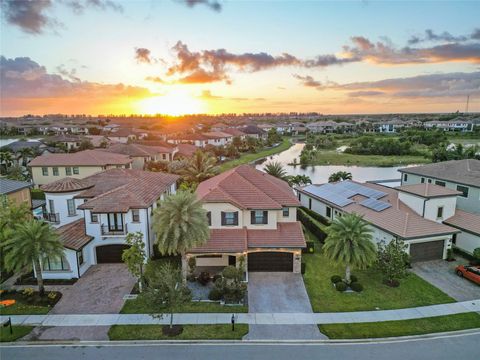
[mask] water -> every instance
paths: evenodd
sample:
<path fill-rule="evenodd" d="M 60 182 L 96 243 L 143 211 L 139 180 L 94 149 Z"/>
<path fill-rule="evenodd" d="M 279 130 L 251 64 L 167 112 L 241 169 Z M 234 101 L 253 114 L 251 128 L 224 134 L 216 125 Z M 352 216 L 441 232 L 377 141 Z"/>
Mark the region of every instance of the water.
<path fill-rule="evenodd" d="M 24 140 L 25 139 L 17 138 L 0 138 L 0 147 L 4 146 L 9 144 L 20 140 Z M 34 142 L 38 142 L 41 138 L 26 138 L 27 141 Z"/>
<path fill-rule="evenodd" d="M 288 175 L 305 175 L 309 176 L 314 184 L 324 183 L 328 182 L 328 178 L 332 173 L 340 171 L 346 171 L 351 173 L 354 180 L 360 182 L 379 180 L 396 179 L 400 179 L 400 174 L 397 170 L 404 167 L 371 167 L 349 166 L 339 166 L 327 165 L 309 166 L 303 170 L 299 165 L 295 166 L 287 165 L 293 162 L 294 157 L 298 161 L 302 150 L 305 145 L 304 143 L 297 143 L 287 150 L 273 156 L 269 157 L 262 164 L 256 165 L 257 169 L 263 170 L 265 164 L 271 161 L 276 161 L 281 163 L 284 167 Z M 393 182 L 385 183 L 386 186 L 396 186 L 400 185 L 400 180 Z"/>

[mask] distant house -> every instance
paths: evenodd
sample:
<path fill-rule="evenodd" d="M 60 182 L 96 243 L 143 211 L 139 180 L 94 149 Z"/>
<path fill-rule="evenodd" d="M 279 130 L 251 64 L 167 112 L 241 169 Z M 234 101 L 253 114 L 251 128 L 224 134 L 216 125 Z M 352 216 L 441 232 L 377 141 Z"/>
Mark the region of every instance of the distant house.
<path fill-rule="evenodd" d="M 149 146 L 138 144 L 127 144 L 119 143 L 102 150 L 104 151 L 119 154 L 128 155 L 132 160 L 132 169 L 144 169 L 146 163 L 150 161 L 173 161 L 174 156 L 177 151 L 176 147 L 170 146 Z"/>
<path fill-rule="evenodd" d="M 355 124 L 345 122 L 325 121 L 318 121 L 320 122 L 307 123 L 306 128 L 310 131 L 314 133 L 331 133 L 336 132 L 340 130 L 345 131 L 353 129 L 355 126 Z"/>
<path fill-rule="evenodd" d="M 234 128 L 225 128 L 227 129 L 223 129 L 222 132 L 229 134 L 233 137 L 238 137 L 243 140 L 247 137 L 247 134 L 238 129 Z"/>
<path fill-rule="evenodd" d="M 212 132 L 206 132 L 202 134 L 208 138 L 207 143 L 207 145 L 220 146 L 225 146 L 229 144 L 232 140 L 233 136 L 230 134 L 225 132 L 216 131 Z"/>
<path fill-rule="evenodd" d="M 242 132 L 248 137 L 251 137 L 259 139 L 266 139 L 267 136 L 267 132 L 257 126 L 253 125 L 248 125 L 244 127 L 239 129 Z"/>
<path fill-rule="evenodd" d="M 107 152 L 99 150 L 87 150 L 79 152 L 66 154 L 50 154 L 37 157 L 31 161 L 28 165 L 31 169 L 33 181 L 36 186 L 47 184 L 66 177 L 71 177 L 81 179 L 99 172 L 113 168 L 130 168 L 132 161 L 129 156 Z"/>
<path fill-rule="evenodd" d="M 73 151 L 78 149 L 81 143 L 81 142 L 86 138 L 75 135 L 62 134 L 54 136 L 45 138 L 41 141 L 45 144 L 54 144 L 58 146 L 60 144 L 64 147 L 66 151 Z"/>
<path fill-rule="evenodd" d="M 137 133 L 130 129 L 127 129 L 123 128 L 121 129 L 116 129 L 104 134 L 104 135 L 108 136 L 109 139 L 115 142 L 124 143 L 137 140 L 139 137 Z"/>
<path fill-rule="evenodd" d="M 209 137 L 206 136 L 200 133 L 193 133 L 195 134 L 190 134 L 174 135 L 170 136 L 167 140 L 168 143 L 177 144 L 181 144 L 183 143 L 195 145 L 196 147 L 203 148 L 208 144 Z"/>
<path fill-rule="evenodd" d="M 473 132 L 475 126 L 474 122 L 459 117 L 457 119 L 449 121 L 442 121 L 436 120 L 432 121 L 428 121 L 424 123 L 424 129 L 439 129 L 445 131 Z"/>
<path fill-rule="evenodd" d="M 187 159 L 191 158 L 198 149 L 195 145 L 185 143 L 185 144 L 177 144 L 178 152 L 175 153 L 174 158 L 175 160 L 182 159 Z"/>
<path fill-rule="evenodd" d="M 390 120 L 392 121 L 382 122 L 376 124 L 377 131 L 381 133 L 395 133 L 407 126 L 406 125 L 405 121 L 399 120 Z"/>

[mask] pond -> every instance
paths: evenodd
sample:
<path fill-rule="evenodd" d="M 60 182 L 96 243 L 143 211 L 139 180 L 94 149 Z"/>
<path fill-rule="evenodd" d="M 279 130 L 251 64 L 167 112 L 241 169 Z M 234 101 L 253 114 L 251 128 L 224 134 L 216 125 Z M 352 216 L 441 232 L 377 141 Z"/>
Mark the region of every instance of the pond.
<path fill-rule="evenodd" d="M 289 165 L 296 158 L 298 162 L 302 150 L 305 145 L 304 143 L 297 143 L 287 150 L 275 155 L 269 157 L 262 163 L 257 165 L 256 168 L 262 170 L 267 163 L 271 161 L 276 161 L 282 163 L 288 175 L 305 175 L 309 176 L 314 184 L 324 183 L 328 182 L 328 178 L 332 173 L 340 171 L 346 171 L 351 173 L 354 180 L 361 182 L 381 180 L 390 180 L 395 179 L 399 181 L 384 183 L 388 186 L 396 186 L 400 185 L 400 174 L 397 170 L 406 166 L 396 167 L 374 167 L 321 165 L 315 166 L 308 166 L 303 170 L 300 165 L 295 166 Z"/>

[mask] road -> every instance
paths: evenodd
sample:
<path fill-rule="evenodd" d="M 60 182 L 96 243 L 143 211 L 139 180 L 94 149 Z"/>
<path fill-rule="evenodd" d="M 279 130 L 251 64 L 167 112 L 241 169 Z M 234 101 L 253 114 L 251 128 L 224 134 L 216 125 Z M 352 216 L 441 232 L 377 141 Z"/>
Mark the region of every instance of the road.
<path fill-rule="evenodd" d="M 74 345 L 50 345 L 42 344 L 31 346 L 19 345 L 0 347 L 0 358 L 11 360 L 21 359 L 50 360 L 66 359 L 71 360 L 84 359 L 107 360 L 157 359 L 182 360 L 186 359 L 231 360 L 243 360 L 270 359 L 281 360 L 304 359 L 346 359 L 365 360 L 376 359 L 403 360 L 408 359 L 437 360 L 448 359 L 477 360 L 479 347 L 478 342 L 480 332 L 426 338 L 383 342 L 341 343 L 280 343 L 276 344 L 268 343 L 178 343 L 174 344 L 160 343 L 149 344 L 143 343 L 78 344 Z"/>

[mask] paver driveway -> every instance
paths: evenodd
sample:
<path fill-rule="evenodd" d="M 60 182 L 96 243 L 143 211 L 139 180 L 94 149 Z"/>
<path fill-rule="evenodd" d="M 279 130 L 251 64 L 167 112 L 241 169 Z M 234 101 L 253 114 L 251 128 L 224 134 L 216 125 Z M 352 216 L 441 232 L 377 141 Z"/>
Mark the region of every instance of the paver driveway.
<path fill-rule="evenodd" d="M 480 286 L 466 279 L 461 278 L 455 274 L 455 267 L 460 264 L 468 264 L 468 262 L 463 260 L 461 261 L 448 262 L 443 260 L 414 263 L 412 270 L 413 272 L 458 301 L 463 301 L 480 299 Z"/>
<path fill-rule="evenodd" d="M 100 264 L 90 267 L 88 270 L 77 282 L 64 292 L 61 299 L 50 312 L 50 314 L 114 314 L 120 311 L 124 303 L 123 296 L 128 295 L 136 282 L 124 264 Z M 93 327 L 37 327 L 28 335 L 26 339 L 44 340 L 108 340 L 108 326 L 95 326 Z"/>
<path fill-rule="evenodd" d="M 312 308 L 302 278 L 300 274 L 277 272 L 273 273 L 265 272 L 253 272 L 249 274 L 248 290 L 249 312 L 254 313 L 312 313 Z M 250 340 L 259 339 L 319 339 L 326 338 L 319 330 L 316 325 L 249 325 L 249 332 L 245 338 Z"/>

